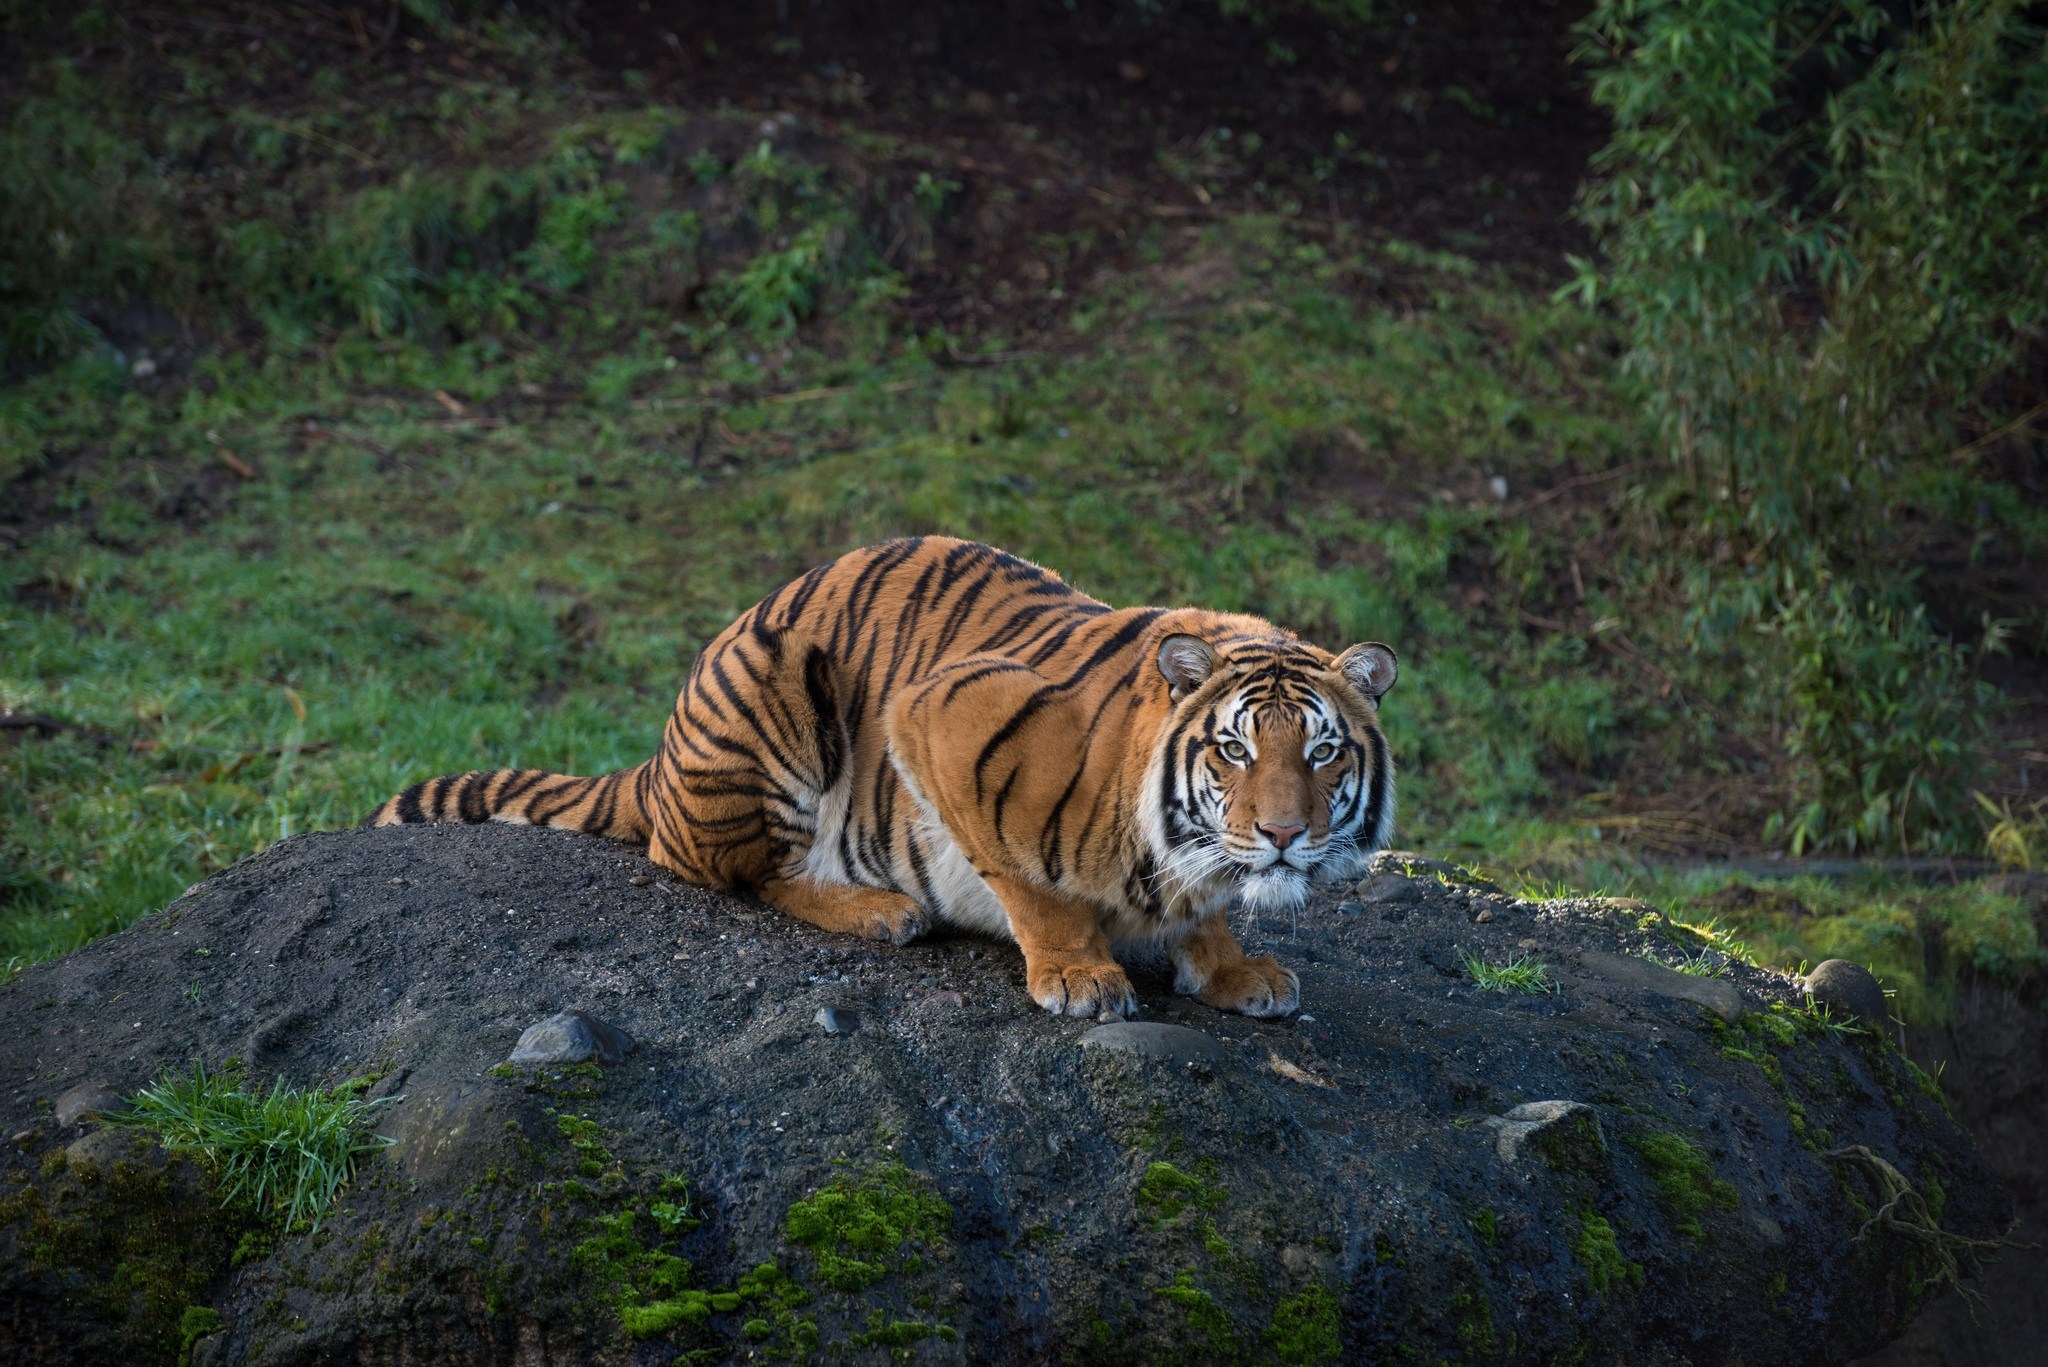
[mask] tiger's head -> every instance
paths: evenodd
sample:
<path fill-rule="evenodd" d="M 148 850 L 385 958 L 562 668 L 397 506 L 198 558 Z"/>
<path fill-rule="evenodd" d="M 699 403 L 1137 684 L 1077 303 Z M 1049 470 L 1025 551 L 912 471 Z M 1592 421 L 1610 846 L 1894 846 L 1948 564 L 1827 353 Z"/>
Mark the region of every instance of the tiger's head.
<path fill-rule="evenodd" d="M 1378 642 L 1354 645 L 1337 656 L 1280 633 L 1229 634 L 1215 643 L 1193 634 L 1169 634 L 1158 646 L 1156 662 L 1172 703 L 1154 752 L 1146 805 L 1160 892 L 1168 903 L 1184 902 L 1202 912 L 1236 894 L 1251 911 L 1290 910 L 1300 906 L 1312 885 L 1341 882 L 1359 874 L 1367 857 L 1391 839 L 1394 805 L 1392 761 L 1377 722 L 1378 702 L 1396 681 L 1397 661 L 1394 651 Z"/>

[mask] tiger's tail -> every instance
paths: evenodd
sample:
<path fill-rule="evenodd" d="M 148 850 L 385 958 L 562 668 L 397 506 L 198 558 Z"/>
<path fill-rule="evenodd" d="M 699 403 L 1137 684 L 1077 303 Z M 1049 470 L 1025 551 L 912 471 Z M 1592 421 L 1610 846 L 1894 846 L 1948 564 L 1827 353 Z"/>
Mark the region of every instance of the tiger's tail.
<path fill-rule="evenodd" d="M 646 803 L 656 761 L 650 760 L 638 766 L 596 777 L 582 777 L 529 769 L 480 771 L 438 777 L 413 785 L 384 803 L 363 822 L 367 827 L 427 822 L 460 822 L 472 824 L 493 821 L 561 827 L 631 842 L 646 842 L 652 830 Z"/>

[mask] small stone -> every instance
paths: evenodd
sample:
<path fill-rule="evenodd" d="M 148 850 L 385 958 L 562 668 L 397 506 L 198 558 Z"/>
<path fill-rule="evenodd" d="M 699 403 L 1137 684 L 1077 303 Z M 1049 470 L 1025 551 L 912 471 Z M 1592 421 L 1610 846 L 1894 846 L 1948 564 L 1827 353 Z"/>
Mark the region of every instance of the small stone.
<path fill-rule="evenodd" d="M 138 1130 L 119 1128 L 104 1128 L 92 1130 L 65 1148 L 66 1162 L 74 1168 L 112 1172 L 117 1164 L 134 1163 L 152 1169 L 162 1169 L 169 1161 L 169 1152 L 157 1142 L 154 1136 Z"/>
<path fill-rule="evenodd" d="M 654 880 L 651 875 L 643 874 L 632 875 L 628 880 L 629 886 L 642 887 L 650 885 Z"/>
<path fill-rule="evenodd" d="M 1421 901 L 1425 893 L 1419 882 L 1396 873 L 1375 874 L 1354 887 L 1355 899 L 1345 905 L 1384 904 L 1403 904 Z"/>
<path fill-rule="evenodd" d="M 73 1087 L 59 1097 L 54 1106 L 54 1116 L 60 1126 L 70 1126 L 85 1120 L 94 1119 L 104 1112 L 120 1109 L 123 1105 L 123 1098 L 109 1087 L 97 1082 L 86 1082 Z"/>
<path fill-rule="evenodd" d="M 36 1132 L 32 1129 L 24 1129 L 10 1136 L 10 1142 L 19 1147 L 26 1148 L 35 1140 Z"/>
<path fill-rule="evenodd" d="M 1348 899 L 1339 903 L 1336 909 L 1339 914 L 1354 916 L 1363 914 L 1365 907 L 1363 903 L 1354 899 Z"/>
<path fill-rule="evenodd" d="M 508 1061 L 517 1064 L 576 1064 L 594 1060 L 603 1064 L 618 1064 L 634 1047 L 634 1042 L 626 1032 L 582 1011 L 568 1010 L 553 1015 L 531 1025 L 522 1033 Z"/>
<path fill-rule="evenodd" d="M 156 376 L 158 369 L 158 364 L 154 359 L 144 355 L 132 362 L 130 369 L 133 376 L 139 379 L 144 379 Z"/>
<path fill-rule="evenodd" d="M 1882 986 L 1865 967 L 1852 961 L 1838 958 L 1825 961 L 1809 972 L 1801 982 L 1802 988 L 1811 1001 L 1825 1008 L 1836 1021 L 1854 1020 L 1882 1029 L 1889 1019 L 1889 1011 Z"/>
<path fill-rule="evenodd" d="M 1159 1022 L 1116 1021 L 1097 1025 L 1083 1034 L 1080 1041 L 1082 1048 L 1106 1048 L 1163 1060 L 1181 1066 L 1199 1062 L 1213 1068 L 1221 1065 L 1225 1057 L 1221 1046 L 1213 1036 L 1192 1028 Z"/>
<path fill-rule="evenodd" d="M 1493 1132 L 1496 1151 L 1503 1162 L 1516 1162 L 1526 1148 L 1536 1150 L 1557 1169 L 1591 1170 L 1604 1160 L 1606 1146 L 1597 1111 L 1592 1106 L 1576 1101 L 1554 1100 L 1520 1104 L 1500 1116 L 1489 1117 L 1484 1124 Z"/>
<path fill-rule="evenodd" d="M 1482 908 L 1474 918 L 1475 923 L 1482 924 L 1489 923 L 1495 918 L 1492 909 Z"/>
<path fill-rule="evenodd" d="M 963 994 L 949 989 L 929 994 L 921 1004 L 927 1007 L 946 1007 L 957 1008 L 964 1007 L 966 1003 Z"/>
<path fill-rule="evenodd" d="M 814 1016 L 814 1021 L 827 1035 L 842 1036 L 851 1035 L 860 1027 L 858 1014 L 845 1008 L 821 1007 Z"/>

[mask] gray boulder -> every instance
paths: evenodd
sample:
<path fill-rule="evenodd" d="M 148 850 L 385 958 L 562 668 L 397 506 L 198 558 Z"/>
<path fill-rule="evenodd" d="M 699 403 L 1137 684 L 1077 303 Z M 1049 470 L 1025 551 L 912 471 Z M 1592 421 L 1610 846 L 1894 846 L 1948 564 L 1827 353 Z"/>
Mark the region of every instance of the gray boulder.
<path fill-rule="evenodd" d="M 332 1362 L 1293 1362 L 1841 1363 L 1887 1341 L 1935 1291 L 1928 1246 L 2003 1232 L 2012 1206 L 1969 1140 L 1882 1037 L 1815 1024 L 1793 979 L 1731 964 L 1712 997 L 1595 956 L 1641 961 L 1673 952 L 1638 910 L 1597 902 L 1527 903 L 1382 861 L 1372 896 L 1341 915 L 1336 896 L 1243 932 L 1301 974 L 1304 1014 L 1273 1022 L 1221 1015 L 1174 995 L 1165 965 L 1135 967 L 1143 1019 L 1103 1026 L 1046 1015 L 1027 998 L 1015 949 L 961 936 L 892 947 L 820 933 L 749 900 L 676 887 L 623 847 L 563 832 L 491 825 L 406 827 L 294 837 L 224 873 L 139 925 L 0 985 L 1 1133 L 0 1239 L 0 1361 L 311 1365 Z M 79 1131 L 50 1124 L 49 1104 L 74 1087 L 237 1057 L 255 1087 L 364 1080 L 389 1147 L 369 1157 L 319 1231 L 251 1231 L 197 1161 L 136 1151 L 129 1131 L 69 1156 Z M 632 1054 L 506 1065 L 528 1025 L 575 1009 L 638 1040 Z M 1550 965 L 1557 990 L 1528 995 L 1480 989 L 1460 952 L 1494 962 L 1525 953 Z M 1927 1197 L 1940 1231 L 1871 1225 L 1888 1169 Z M 818 1025 L 825 1008 L 860 1021 L 849 1035 Z"/>

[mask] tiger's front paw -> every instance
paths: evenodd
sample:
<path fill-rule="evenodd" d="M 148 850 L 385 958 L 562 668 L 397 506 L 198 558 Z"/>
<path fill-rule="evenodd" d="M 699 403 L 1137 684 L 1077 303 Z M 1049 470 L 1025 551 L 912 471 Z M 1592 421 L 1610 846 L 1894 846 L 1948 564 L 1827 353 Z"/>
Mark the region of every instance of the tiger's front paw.
<path fill-rule="evenodd" d="M 1299 979 L 1294 971 L 1281 965 L 1270 956 L 1243 959 L 1215 970 L 1198 994 L 1198 999 L 1215 1008 L 1258 1017 L 1283 1017 L 1298 1008 L 1300 997 Z"/>
<path fill-rule="evenodd" d="M 899 946 L 907 944 L 923 935 L 931 928 L 932 920 L 925 910 L 909 897 L 902 897 L 883 904 L 878 902 L 871 910 L 863 934 L 868 938 Z"/>
<path fill-rule="evenodd" d="M 1136 995 L 1125 972 L 1115 962 L 1085 962 L 1069 963 L 1042 958 L 1027 962 L 1027 988 L 1034 999 L 1049 1012 L 1077 1017 L 1092 1017 L 1105 1010 L 1125 1017 L 1137 1013 Z"/>

